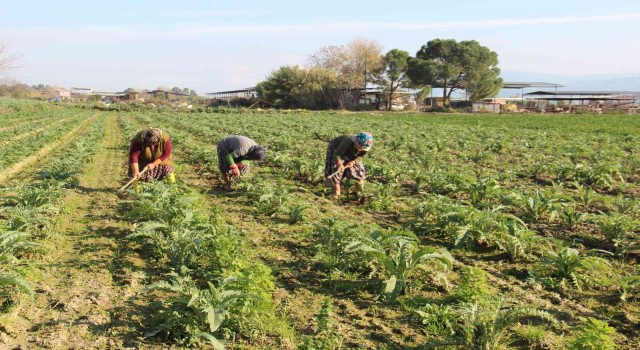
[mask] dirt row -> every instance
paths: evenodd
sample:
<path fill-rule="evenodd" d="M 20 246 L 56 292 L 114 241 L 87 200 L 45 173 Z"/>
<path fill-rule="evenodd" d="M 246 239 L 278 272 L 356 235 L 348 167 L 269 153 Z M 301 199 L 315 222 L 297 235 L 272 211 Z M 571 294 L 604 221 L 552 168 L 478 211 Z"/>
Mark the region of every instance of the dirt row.
<path fill-rule="evenodd" d="M 15 349 L 45 348 L 54 349 L 139 348 L 142 342 L 141 314 L 138 296 L 144 286 L 144 279 L 147 274 L 146 262 L 138 258 L 137 254 L 131 250 L 125 237 L 129 232 L 118 211 L 119 200 L 116 191 L 124 177 L 124 163 L 125 155 L 122 149 L 123 136 L 114 115 L 108 115 L 106 122 L 105 133 L 91 162 L 87 164 L 78 187 L 70 191 L 64 200 L 67 214 L 59 220 L 59 234 L 44 243 L 46 253 L 36 261 L 30 281 L 35 286 L 37 295 L 34 301 L 24 300 L 9 316 L 8 332 L 0 341 Z M 81 132 L 82 127 L 94 120 L 94 115 L 70 134 Z"/>

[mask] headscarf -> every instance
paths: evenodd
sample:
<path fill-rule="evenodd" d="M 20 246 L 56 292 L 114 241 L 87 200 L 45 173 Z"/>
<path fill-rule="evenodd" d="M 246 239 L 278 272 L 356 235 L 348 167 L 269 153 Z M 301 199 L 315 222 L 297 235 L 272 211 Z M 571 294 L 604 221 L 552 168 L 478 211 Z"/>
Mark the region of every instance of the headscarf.
<path fill-rule="evenodd" d="M 263 161 L 266 157 L 266 151 L 263 147 L 259 145 L 255 145 L 250 148 L 248 153 L 247 155 L 249 159 L 256 161 Z"/>
<path fill-rule="evenodd" d="M 371 133 L 369 132 L 362 132 L 357 135 L 357 141 L 359 149 L 363 151 L 369 151 L 373 144 L 374 139 Z"/>
<path fill-rule="evenodd" d="M 162 135 L 162 131 L 160 129 L 156 128 L 148 128 L 143 135 L 143 139 L 146 144 L 154 144 L 159 143 L 160 139 Z"/>

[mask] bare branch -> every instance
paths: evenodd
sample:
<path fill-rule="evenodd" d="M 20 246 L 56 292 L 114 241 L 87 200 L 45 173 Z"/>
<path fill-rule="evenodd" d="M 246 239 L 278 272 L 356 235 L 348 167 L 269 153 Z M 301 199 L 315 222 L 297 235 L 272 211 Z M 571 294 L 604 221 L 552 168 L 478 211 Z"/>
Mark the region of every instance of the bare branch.
<path fill-rule="evenodd" d="M 17 68 L 16 64 L 18 60 L 18 55 L 11 52 L 8 44 L 4 43 L 0 43 L 0 75 L 16 68 Z"/>

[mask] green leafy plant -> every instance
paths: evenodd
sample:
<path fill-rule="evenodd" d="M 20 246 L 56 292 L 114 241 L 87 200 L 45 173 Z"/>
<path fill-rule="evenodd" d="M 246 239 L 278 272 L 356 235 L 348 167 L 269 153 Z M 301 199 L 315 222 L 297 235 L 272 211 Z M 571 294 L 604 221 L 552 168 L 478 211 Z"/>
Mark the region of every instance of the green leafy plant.
<path fill-rule="evenodd" d="M 616 255 L 622 257 L 629 252 L 640 248 L 640 244 L 635 236 L 640 227 L 638 221 L 624 214 L 617 213 L 613 213 L 609 215 L 601 215 L 592 220 L 595 221 L 609 242 L 613 243 L 616 248 Z"/>
<path fill-rule="evenodd" d="M 456 318 L 454 334 L 445 338 L 445 340 L 428 341 L 425 347 L 429 349 L 447 346 L 462 346 L 468 349 L 479 350 L 495 350 L 502 349 L 508 344 L 512 342 L 509 332 L 520 320 L 537 319 L 557 325 L 555 318 L 546 311 L 530 308 L 522 308 L 501 297 L 493 297 L 482 302 L 464 303 L 455 309 Z"/>
<path fill-rule="evenodd" d="M 159 308 L 151 320 L 152 328 L 144 337 L 154 336 L 162 332 L 164 336 L 174 339 L 183 345 L 195 345 L 205 340 L 219 350 L 225 348 L 221 341 L 214 335 L 220 328 L 230 313 L 234 303 L 240 299 L 248 297 L 248 295 L 232 288 L 235 277 L 230 277 L 221 281 L 216 287 L 212 282 L 207 282 L 208 288 L 200 289 L 188 275 L 169 273 L 170 280 L 158 282 L 145 287 L 146 292 L 157 291 L 162 291 L 169 294 L 163 294 L 162 299 L 150 306 Z"/>
<path fill-rule="evenodd" d="M 345 249 L 351 241 L 358 238 L 364 234 L 354 225 L 350 225 L 336 217 L 324 219 L 314 227 L 313 234 L 315 241 L 316 258 L 321 260 L 329 271 L 336 269 L 342 270 L 357 269 L 362 269 L 361 265 L 357 260 L 352 257 L 348 257 L 345 253 Z"/>
<path fill-rule="evenodd" d="M 293 205 L 288 207 L 287 211 L 288 217 L 288 223 L 291 224 L 295 224 L 304 220 L 306 212 L 310 207 L 307 205 L 299 203 Z"/>
<path fill-rule="evenodd" d="M 540 239 L 536 232 L 529 230 L 524 222 L 515 217 L 505 217 L 501 224 L 503 228 L 496 233 L 496 242 L 499 248 L 506 251 L 512 261 L 525 258 L 530 257 L 535 248 L 539 245 Z"/>
<path fill-rule="evenodd" d="M 599 274 L 603 275 L 611 271 L 609 262 L 599 257 L 582 254 L 576 249 L 564 246 L 560 244 L 554 249 L 547 250 L 542 259 L 531 271 L 533 279 L 551 287 L 558 287 L 562 289 L 567 289 L 574 288 L 581 291 L 585 286 L 590 286 L 598 283 L 597 278 Z M 611 254 L 607 252 L 598 250 L 596 251 L 590 251 L 591 254 Z"/>
<path fill-rule="evenodd" d="M 568 349 L 573 350 L 612 350 L 616 348 L 616 344 L 613 338 L 617 335 L 615 328 L 609 326 L 607 322 L 590 317 L 586 318 L 580 318 L 581 324 L 572 330 L 568 346 Z"/>
<path fill-rule="evenodd" d="M 425 304 L 415 311 L 423 327 L 423 329 L 427 334 L 437 336 L 451 336 L 455 335 L 456 327 L 458 316 L 453 306 L 433 304 Z"/>
<path fill-rule="evenodd" d="M 501 185 L 498 181 L 492 178 L 481 178 L 476 182 L 470 185 L 468 189 L 467 189 L 470 202 L 476 207 L 481 208 L 490 205 L 489 201 L 494 198 L 498 196 Z"/>
<path fill-rule="evenodd" d="M 429 247 L 419 247 L 417 238 L 414 234 L 404 231 L 393 231 L 387 232 L 373 231 L 368 238 L 350 243 L 345 249 L 346 253 L 363 252 L 373 259 L 372 263 L 381 273 L 384 279 L 382 293 L 388 301 L 394 301 L 405 288 L 410 281 L 412 273 L 422 267 L 428 262 L 434 261 L 438 267 L 430 272 L 436 273 L 439 278 L 446 279 L 444 272 L 452 268 L 453 258 L 447 250 Z"/>
<path fill-rule="evenodd" d="M 465 267 L 462 272 L 460 280 L 457 286 L 452 290 L 452 297 L 461 302 L 476 302 L 484 300 L 489 296 L 495 293 L 495 289 L 487 282 L 485 270 L 475 267 Z"/>
<path fill-rule="evenodd" d="M 631 276 L 628 276 L 620 278 L 618 286 L 620 291 L 620 300 L 624 302 L 635 299 L 640 295 L 640 275 L 635 275 Z"/>
<path fill-rule="evenodd" d="M 532 195 L 521 194 L 513 193 L 510 197 L 512 201 L 523 213 L 525 221 L 530 222 L 537 222 L 546 216 L 548 221 L 553 221 L 557 215 L 562 206 L 571 200 L 567 196 L 561 195 L 555 195 L 546 191 L 535 190 Z"/>
<path fill-rule="evenodd" d="M 35 294 L 30 285 L 21 277 L 17 268 L 18 258 L 18 254 L 38 246 L 37 244 L 29 241 L 27 233 L 16 231 L 9 231 L 0 233 L 0 292 L 4 289 L 11 286 L 15 287 L 19 290 L 33 297 Z M 1 297 L 5 293 L 0 293 Z"/>
<path fill-rule="evenodd" d="M 560 218 L 564 227 L 568 229 L 572 229 L 578 224 L 586 220 L 587 216 L 584 212 L 577 211 L 573 205 L 567 205 L 563 206 L 560 212 Z"/>

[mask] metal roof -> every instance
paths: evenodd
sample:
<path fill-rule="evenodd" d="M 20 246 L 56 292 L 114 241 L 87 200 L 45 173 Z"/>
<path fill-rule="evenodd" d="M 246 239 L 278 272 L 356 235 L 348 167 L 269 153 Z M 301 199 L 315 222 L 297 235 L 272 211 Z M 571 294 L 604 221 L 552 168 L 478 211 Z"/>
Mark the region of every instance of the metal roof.
<path fill-rule="evenodd" d="M 538 82 L 504 82 L 502 88 L 507 89 L 513 89 L 534 88 L 532 87 L 541 88 L 552 88 L 565 87 L 562 85 L 554 83 Z"/>
<path fill-rule="evenodd" d="M 158 90 L 151 90 L 153 91 L 149 91 L 146 93 L 151 94 L 164 93 L 173 95 L 184 96 L 191 96 L 190 94 L 178 93 L 170 91 Z"/>
<path fill-rule="evenodd" d="M 123 97 L 128 95 L 128 93 L 122 92 L 98 92 L 94 91 L 93 94 L 94 95 L 108 96 L 117 97 Z"/>
<path fill-rule="evenodd" d="M 248 92 L 255 91 L 256 89 L 256 87 L 251 87 L 247 88 L 238 90 L 222 91 L 216 92 L 205 93 L 206 95 L 223 94 L 230 94 Z"/>
<path fill-rule="evenodd" d="M 628 91 L 536 91 L 524 94 L 525 95 L 542 95 L 565 96 L 611 96 L 626 95 L 639 96 L 640 92 Z"/>
<path fill-rule="evenodd" d="M 559 101 L 633 101 L 637 98 L 633 97 L 602 97 L 604 96 L 596 97 L 586 97 L 543 97 L 535 98 L 535 100 Z"/>

